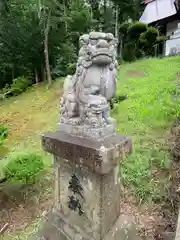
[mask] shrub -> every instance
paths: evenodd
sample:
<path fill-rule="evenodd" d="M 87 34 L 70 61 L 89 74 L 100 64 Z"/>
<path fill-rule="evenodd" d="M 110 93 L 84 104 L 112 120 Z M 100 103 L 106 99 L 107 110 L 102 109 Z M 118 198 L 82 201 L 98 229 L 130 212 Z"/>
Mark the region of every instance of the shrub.
<path fill-rule="evenodd" d="M 141 34 L 147 31 L 148 27 L 146 24 L 138 22 L 130 24 L 131 23 L 124 22 L 120 27 L 120 31 L 123 35 L 123 48 L 122 52 L 123 60 L 126 61 L 133 61 L 142 56 L 140 49 L 141 51 L 139 44 L 139 39 Z"/>
<path fill-rule="evenodd" d="M 124 47 L 122 51 L 123 60 L 126 61 L 130 62 L 136 60 L 136 51 L 135 44 L 131 42 L 128 42 L 124 44 Z"/>
<path fill-rule="evenodd" d="M 129 22 L 125 22 L 121 24 L 119 28 L 120 35 L 127 35 L 128 30 L 130 26 L 130 23 Z"/>
<path fill-rule="evenodd" d="M 142 33 L 141 34 L 139 40 L 139 44 L 140 42 L 139 46 L 142 51 L 143 51 L 145 56 L 154 56 L 155 52 L 155 48 L 156 50 L 158 45 L 159 44 L 157 40 L 159 37 L 159 30 L 153 27 L 148 27 L 147 31 Z"/>
<path fill-rule="evenodd" d="M 55 79 L 62 76 L 63 76 L 67 75 L 65 74 L 63 69 L 62 68 L 63 63 L 63 59 L 64 58 L 60 57 L 56 60 L 56 63 L 54 67 L 52 68 L 51 73 L 53 79 Z"/>
<path fill-rule="evenodd" d="M 37 180 L 38 178 L 41 174 L 44 169 L 44 165 L 43 162 L 42 157 L 34 153 L 15 153 L 10 156 L 8 164 L 4 167 L 4 174 L 7 179 L 13 181 L 17 181 L 21 182 L 25 184 L 34 184 Z"/>
<path fill-rule="evenodd" d="M 22 76 L 23 77 L 19 77 L 13 80 L 13 82 L 11 86 L 10 92 L 13 92 L 13 95 L 17 95 L 27 90 L 28 87 L 30 86 L 31 82 L 30 80 Z"/>
<path fill-rule="evenodd" d="M 130 38 L 130 39 L 134 40 L 132 39 L 137 40 L 139 38 L 140 34 L 147 31 L 148 26 L 146 24 L 139 22 L 137 22 L 133 24 L 128 28 L 128 34 Z"/>
<path fill-rule="evenodd" d="M 76 50 L 75 46 L 73 44 L 65 43 L 61 46 L 60 52 L 63 57 L 62 59 L 62 63 L 60 67 L 60 69 L 64 72 L 64 76 L 68 75 L 67 70 L 69 62 L 70 63 L 76 62 L 77 59 Z"/>
<path fill-rule="evenodd" d="M 2 145 L 3 141 L 7 138 L 8 134 L 8 127 L 4 125 L 0 125 L 0 145 Z"/>
<path fill-rule="evenodd" d="M 74 75 L 76 71 L 76 63 L 72 63 L 68 64 L 67 70 L 67 74 L 70 75 Z"/>
<path fill-rule="evenodd" d="M 133 61 L 137 59 L 139 59 L 146 56 L 155 56 L 157 53 L 160 44 L 167 39 L 165 36 L 160 36 L 160 32 L 159 32 L 158 28 L 152 27 L 153 26 L 148 27 L 148 25 L 140 22 L 133 23 L 129 25 L 129 28 L 127 22 L 125 22 L 121 24 L 120 28 L 120 32 L 123 36 L 121 38 L 123 41 L 123 47 L 122 52 L 123 60 L 126 61 Z"/>
<path fill-rule="evenodd" d="M 5 98 L 5 94 L 1 93 L 0 94 L 0 101 L 3 101 Z"/>
<path fill-rule="evenodd" d="M 168 40 L 168 37 L 166 36 L 158 36 L 156 40 L 156 44 L 157 42 L 158 44 Z"/>
<path fill-rule="evenodd" d="M 139 41 L 140 39 L 140 42 L 144 44 L 144 45 L 151 46 L 155 43 L 156 43 L 157 37 L 159 36 L 159 32 L 158 29 L 157 29 L 153 27 L 149 27 L 146 32 L 141 33 L 140 37 Z"/>
<path fill-rule="evenodd" d="M 52 67 L 52 75 L 53 79 L 59 77 L 64 77 L 68 75 L 68 65 L 72 65 L 68 63 L 76 62 L 77 59 L 76 48 L 73 44 L 65 43 L 64 44 L 63 43 L 59 49 L 58 48 L 59 53 L 55 62 L 53 66 Z"/>

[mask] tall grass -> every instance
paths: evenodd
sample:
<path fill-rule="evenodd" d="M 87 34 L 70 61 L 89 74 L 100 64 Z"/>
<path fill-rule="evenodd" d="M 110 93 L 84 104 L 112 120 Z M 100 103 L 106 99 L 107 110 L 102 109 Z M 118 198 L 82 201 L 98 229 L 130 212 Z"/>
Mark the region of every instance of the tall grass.
<path fill-rule="evenodd" d="M 172 123 L 180 114 L 180 99 L 177 97 L 180 96 L 180 90 L 178 87 L 178 82 L 180 82 L 179 68 L 180 57 L 170 57 L 172 58 L 142 60 L 131 64 L 122 65 L 119 70 L 118 89 L 118 94 L 126 94 L 129 98 L 115 107 L 113 114 L 117 121 L 120 132 L 132 135 L 134 144 L 134 150 L 133 154 L 124 160 L 120 168 L 121 177 L 125 185 L 134 192 L 140 202 L 141 201 L 149 198 L 153 199 L 162 193 L 168 179 L 159 175 L 154 173 L 168 168 L 170 163 L 169 160 L 170 159 L 166 143 L 167 137 L 167 133 L 170 128 Z"/>

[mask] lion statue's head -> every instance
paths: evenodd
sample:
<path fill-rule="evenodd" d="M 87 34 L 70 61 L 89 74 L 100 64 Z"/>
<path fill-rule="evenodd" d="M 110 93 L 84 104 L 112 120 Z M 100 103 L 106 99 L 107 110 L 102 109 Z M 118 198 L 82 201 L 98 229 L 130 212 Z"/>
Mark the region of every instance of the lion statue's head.
<path fill-rule="evenodd" d="M 104 65 L 109 65 L 115 61 L 116 57 L 117 40 L 111 33 L 91 32 L 90 34 L 86 34 L 80 37 L 79 41 L 80 47 L 79 54 L 79 58 L 78 62 L 85 67 L 88 67 L 94 64 L 103 66 Z"/>

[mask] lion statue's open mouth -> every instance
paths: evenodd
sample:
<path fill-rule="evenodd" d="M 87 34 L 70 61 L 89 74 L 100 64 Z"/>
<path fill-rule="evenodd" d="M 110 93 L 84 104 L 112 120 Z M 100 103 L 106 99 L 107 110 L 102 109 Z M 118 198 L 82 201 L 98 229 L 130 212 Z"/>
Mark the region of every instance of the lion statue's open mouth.
<path fill-rule="evenodd" d="M 112 56 L 111 56 L 108 54 L 103 53 L 99 53 L 95 55 L 92 57 L 92 64 L 103 65 L 107 65 L 111 63 L 112 61 Z"/>

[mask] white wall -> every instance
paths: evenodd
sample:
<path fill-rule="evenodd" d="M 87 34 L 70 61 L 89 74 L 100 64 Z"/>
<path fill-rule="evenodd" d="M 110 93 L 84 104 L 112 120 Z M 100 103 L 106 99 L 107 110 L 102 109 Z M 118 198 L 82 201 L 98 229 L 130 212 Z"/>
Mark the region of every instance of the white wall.
<path fill-rule="evenodd" d="M 172 52 L 177 53 L 175 54 L 180 53 L 180 21 L 173 21 L 175 22 L 168 23 L 167 26 L 167 32 L 166 36 L 169 36 L 170 38 L 170 39 L 166 41 L 165 54 L 167 56 Z"/>

